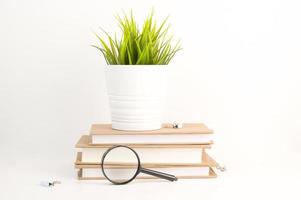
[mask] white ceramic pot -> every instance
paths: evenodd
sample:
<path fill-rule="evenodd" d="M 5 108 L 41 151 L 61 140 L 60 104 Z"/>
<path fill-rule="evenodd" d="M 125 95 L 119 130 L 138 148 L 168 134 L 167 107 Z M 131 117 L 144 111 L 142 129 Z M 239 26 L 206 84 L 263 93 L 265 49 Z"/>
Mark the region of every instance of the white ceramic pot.
<path fill-rule="evenodd" d="M 129 131 L 139 131 L 160 129 L 162 125 L 162 121 L 165 104 L 167 81 L 167 65 L 111 65 L 106 67 L 106 80 L 110 106 L 112 125 L 113 129 Z"/>

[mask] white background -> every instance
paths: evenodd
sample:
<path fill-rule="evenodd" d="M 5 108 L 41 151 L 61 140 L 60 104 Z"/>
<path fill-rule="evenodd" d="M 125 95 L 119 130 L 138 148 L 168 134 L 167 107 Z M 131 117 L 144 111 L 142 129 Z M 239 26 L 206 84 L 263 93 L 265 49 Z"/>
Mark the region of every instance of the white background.
<path fill-rule="evenodd" d="M 251 1 L 231 0 L 191 1 L 160 0 L 138 1 L 112 0 L 103 1 L 97 0 L 78 1 L 70 0 L 29 0 L 25 1 L 9 0 L 0 0 L 0 167 L 1 171 L 0 200 L 13 199 L 118 199 L 252 199 L 259 198 L 278 199 L 301 199 L 299 192 L 301 173 L 301 69 L 301 6 L 298 1 L 256 0 Z M 113 34 L 118 28 L 113 15 L 132 9 L 135 15 L 142 22 L 153 5 L 156 11 L 156 16 L 160 21 L 169 14 L 174 36 L 182 41 L 183 50 L 177 54 L 170 67 L 170 87 L 165 121 L 204 122 L 215 131 L 215 143 L 211 152 L 217 160 L 227 165 L 229 171 L 212 180 L 179 181 L 175 183 L 158 182 L 134 183 L 124 186 L 113 186 L 97 181 L 77 182 L 73 165 L 75 154 L 74 145 L 81 134 L 87 133 L 92 122 L 110 122 L 108 103 L 104 81 L 104 60 L 98 52 L 89 45 L 98 43 L 91 30 L 99 31 L 99 25 Z M 58 179 L 64 183 L 53 188 L 43 188 L 39 186 L 40 180 Z"/>

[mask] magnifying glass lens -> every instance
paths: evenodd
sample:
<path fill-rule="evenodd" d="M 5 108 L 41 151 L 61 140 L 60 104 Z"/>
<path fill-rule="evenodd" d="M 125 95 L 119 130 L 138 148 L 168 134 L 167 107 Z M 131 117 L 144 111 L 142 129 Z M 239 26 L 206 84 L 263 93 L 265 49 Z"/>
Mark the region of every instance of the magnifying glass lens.
<path fill-rule="evenodd" d="M 137 156 L 131 149 L 121 146 L 119 147 L 113 148 L 109 150 L 103 159 L 102 168 L 105 177 L 110 181 L 115 184 L 123 184 L 128 182 L 134 179 L 138 173 L 139 171 L 139 161 Z"/>

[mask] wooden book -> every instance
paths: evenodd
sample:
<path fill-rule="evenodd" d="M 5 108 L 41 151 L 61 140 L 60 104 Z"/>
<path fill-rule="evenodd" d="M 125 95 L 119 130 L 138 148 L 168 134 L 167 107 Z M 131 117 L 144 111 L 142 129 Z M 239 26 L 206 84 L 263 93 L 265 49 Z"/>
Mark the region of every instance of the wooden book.
<path fill-rule="evenodd" d="M 207 169 L 199 169 L 199 174 L 201 175 L 178 175 L 174 173 L 173 172 L 172 170 L 171 172 L 168 170 L 164 171 L 165 173 L 169 173 L 174 175 L 179 179 L 198 179 L 215 178 L 218 176 L 217 175 L 211 166 Z M 101 174 L 101 169 L 96 170 L 96 169 L 90 170 L 92 169 L 88 169 L 82 168 L 78 170 L 77 175 L 78 180 L 105 180 L 104 176 L 98 174 Z M 147 179 L 151 179 L 155 180 L 158 179 L 157 177 L 139 174 L 136 178 L 136 179 L 140 180 Z M 155 168 L 154 168 L 154 170 L 159 170 Z M 209 172 L 206 171 L 210 170 L 209 171 Z M 182 172 L 177 172 L 180 173 Z"/>
<path fill-rule="evenodd" d="M 212 144 L 212 133 L 214 132 L 205 125 L 201 123 L 188 123 L 184 124 L 182 128 L 173 128 L 171 124 L 163 124 L 162 128 L 157 130 L 147 131 L 125 131 L 115 130 L 111 128 L 111 124 L 93 124 L 90 131 L 91 139 L 91 144 Z"/>
<path fill-rule="evenodd" d="M 217 162 L 203 150 L 202 150 L 203 152 L 201 161 L 198 163 L 190 164 L 192 163 L 141 163 L 146 167 L 173 167 L 190 166 L 194 166 L 196 167 L 201 166 L 199 167 L 206 166 L 215 167 L 217 166 Z M 101 164 L 100 165 L 100 161 L 96 163 L 91 163 L 83 162 L 82 160 L 82 156 L 83 156 L 82 152 L 77 152 L 76 159 L 74 163 L 75 168 L 100 168 Z"/>
<path fill-rule="evenodd" d="M 186 143 L 180 144 L 176 144 L 172 143 L 166 144 L 139 144 L 123 143 L 123 145 L 126 145 L 132 148 L 146 148 L 144 147 L 151 148 L 169 148 L 173 147 L 180 148 L 188 148 L 186 147 L 193 148 L 207 148 L 205 149 L 211 148 L 211 146 L 213 143 L 213 141 L 209 142 L 211 143 L 205 143 L 207 144 L 202 143 L 184 144 Z M 117 143 L 99 144 L 93 144 L 92 141 L 92 136 L 90 135 L 82 135 L 75 145 L 76 148 L 107 148 L 111 147 L 115 145 L 119 145 L 121 143 Z"/>
<path fill-rule="evenodd" d="M 208 154 L 204 152 L 203 157 L 203 162 L 193 165 L 188 165 L 183 163 L 182 165 L 167 164 L 163 165 L 157 164 L 143 164 L 143 167 L 146 168 L 156 170 L 161 172 L 168 173 L 175 175 L 178 179 L 190 179 L 209 178 L 213 178 L 217 177 L 217 176 L 212 167 L 216 167 L 216 162 Z M 101 166 L 100 164 L 90 165 L 81 162 L 81 156 L 82 156 L 80 152 L 78 152 L 75 163 L 75 169 L 79 169 L 78 174 L 78 180 L 101 180 L 105 177 L 102 175 Z M 148 176 L 150 175 L 140 174 L 136 177 L 139 179 L 157 179 L 156 177 Z M 117 170 L 125 167 L 124 166 L 120 167 L 113 166 L 111 170 Z M 129 168 L 133 168 L 133 166 L 128 166 Z"/>
<path fill-rule="evenodd" d="M 203 148 L 210 148 L 210 145 L 194 144 L 195 145 L 181 144 L 158 144 L 150 145 L 132 144 L 128 145 L 128 146 L 134 149 L 140 156 L 141 162 L 146 163 L 160 163 L 164 164 L 169 163 L 179 164 L 184 163 L 197 164 L 202 161 Z M 98 164 L 102 156 L 108 148 L 113 146 L 113 144 L 99 145 L 90 145 L 90 136 L 83 135 L 80 139 L 76 145 L 76 147 L 82 155 L 82 162 L 86 164 Z"/>

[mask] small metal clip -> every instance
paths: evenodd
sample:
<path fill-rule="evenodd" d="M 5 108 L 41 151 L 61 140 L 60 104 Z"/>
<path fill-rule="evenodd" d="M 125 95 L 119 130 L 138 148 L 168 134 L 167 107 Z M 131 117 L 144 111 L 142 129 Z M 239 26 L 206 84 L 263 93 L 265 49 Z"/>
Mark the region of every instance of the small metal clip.
<path fill-rule="evenodd" d="M 61 184 L 61 182 L 59 181 L 51 181 L 53 182 L 47 181 L 41 181 L 40 184 L 41 186 L 46 187 L 54 186 L 56 184 Z"/>
<path fill-rule="evenodd" d="M 183 124 L 181 123 L 173 123 L 172 126 L 172 128 L 179 129 L 177 128 L 182 128 L 183 126 Z"/>
<path fill-rule="evenodd" d="M 216 168 L 222 172 L 225 172 L 227 170 L 225 165 L 220 164 L 218 163 L 216 167 Z"/>

